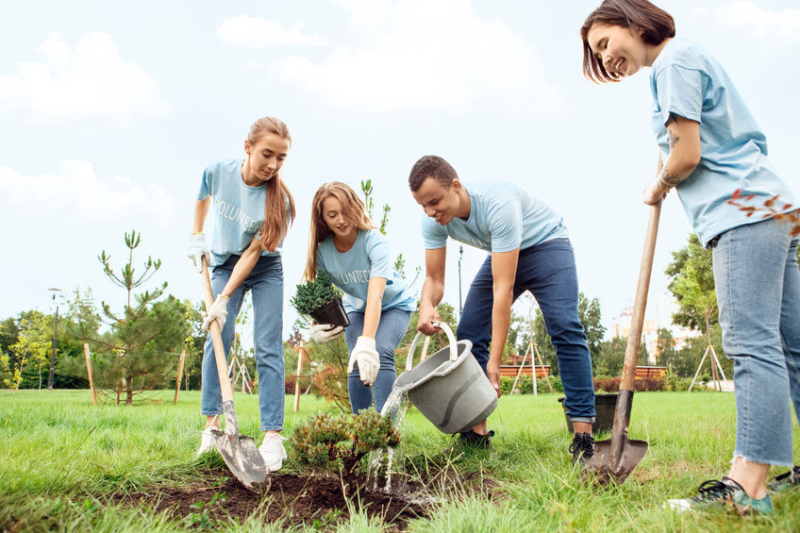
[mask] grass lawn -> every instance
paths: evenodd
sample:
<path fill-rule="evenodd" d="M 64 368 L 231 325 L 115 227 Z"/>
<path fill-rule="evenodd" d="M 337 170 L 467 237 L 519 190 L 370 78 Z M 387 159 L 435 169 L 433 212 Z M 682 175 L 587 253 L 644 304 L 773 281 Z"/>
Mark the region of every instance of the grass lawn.
<path fill-rule="evenodd" d="M 734 442 L 735 415 L 734 396 L 729 393 L 648 393 L 634 396 L 630 438 L 647 440 L 651 448 L 628 480 L 621 487 L 588 487 L 572 467 L 567 449 L 570 443 L 561 406 L 553 395 L 503 397 L 489 424 L 496 433 L 491 451 L 462 454 L 448 452 L 454 442 L 412 409 L 405 418 L 402 434 L 407 457 L 423 471 L 449 470 L 465 481 L 463 490 L 448 491 L 431 507 L 428 517 L 406 523 L 411 531 L 742 531 L 800 531 L 800 489 L 774 497 L 775 514 L 767 518 L 742 518 L 719 512 L 700 514 L 675 514 L 662 508 L 665 499 L 692 495 L 702 481 L 726 474 Z M 385 531 L 387 526 L 364 512 L 356 501 L 346 519 L 299 525 L 290 521 L 270 522 L 257 514 L 242 523 L 189 521 L 175 513 L 154 511 L 152 504 L 121 504 L 113 495 L 132 493 L 157 494 L 161 489 L 189 486 L 208 475 L 209 461 L 195 459 L 201 424 L 198 392 L 181 393 L 177 406 L 172 403 L 173 391 L 157 393 L 162 402 L 131 407 L 108 405 L 93 408 L 88 391 L 0 391 L 0 531 L 196 531 L 206 529 L 233 531 L 327 530 L 336 531 Z M 286 396 L 285 435 L 315 412 L 329 408 L 323 400 L 303 395 L 299 413 L 292 412 L 293 396 Z M 257 398 L 238 393 L 235 398 L 242 432 L 259 440 Z M 290 454 L 280 474 L 305 474 Z M 794 423 L 795 458 L 800 461 L 800 432 Z M 477 490 L 483 481 L 486 490 Z"/>

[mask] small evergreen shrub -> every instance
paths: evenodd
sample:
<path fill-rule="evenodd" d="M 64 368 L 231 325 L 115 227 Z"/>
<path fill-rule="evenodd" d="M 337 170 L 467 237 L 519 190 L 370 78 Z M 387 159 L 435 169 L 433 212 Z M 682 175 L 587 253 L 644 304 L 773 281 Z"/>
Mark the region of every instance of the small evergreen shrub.
<path fill-rule="evenodd" d="M 362 458 L 373 451 L 396 446 L 400 443 L 400 435 L 390 417 L 383 417 L 373 408 L 360 411 L 357 416 L 343 415 L 335 416 L 329 413 L 320 413 L 298 426 L 290 439 L 290 443 L 295 451 L 295 456 L 300 463 L 322 471 L 339 471 L 342 475 L 344 496 L 347 496 L 357 484 L 356 470 Z"/>

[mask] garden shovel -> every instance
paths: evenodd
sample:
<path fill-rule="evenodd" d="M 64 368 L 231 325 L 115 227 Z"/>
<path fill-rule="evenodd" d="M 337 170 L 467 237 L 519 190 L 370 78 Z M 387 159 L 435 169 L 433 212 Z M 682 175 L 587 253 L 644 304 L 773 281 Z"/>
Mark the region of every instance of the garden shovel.
<path fill-rule="evenodd" d="M 629 440 L 628 430 L 634 387 L 634 382 L 652 268 L 661 207 L 660 202 L 652 206 L 646 234 L 635 299 L 628 343 L 625 354 L 622 376 L 613 422 L 611 439 L 595 443 L 595 455 L 584 465 L 584 472 L 594 473 L 599 484 L 606 484 L 613 478 L 617 484 L 622 484 L 644 456 L 648 448 L 648 442 L 641 440 Z"/>
<path fill-rule="evenodd" d="M 232 389 L 228 376 L 228 371 L 224 348 L 219 323 L 215 320 L 208 326 L 212 339 L 215 357 L 220 384 L 223 410 L 225 421 L 225 430 L 211 429 L 215 443 L 232 474 L 248 489 L 257 492 L 265 491 L 269 489 L 271 482 L 266 464 L 255 443 L 254 438 L 239 434 L 238 421 L 234 406 Z M 206 259 L 202 256 L 202 280 L 206 310 L 210 310 L 214 300 Z"/>

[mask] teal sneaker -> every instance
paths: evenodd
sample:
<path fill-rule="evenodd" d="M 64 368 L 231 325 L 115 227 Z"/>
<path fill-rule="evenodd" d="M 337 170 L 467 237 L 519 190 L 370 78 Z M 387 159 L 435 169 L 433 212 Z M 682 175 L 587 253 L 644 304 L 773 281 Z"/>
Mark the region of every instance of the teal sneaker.
<path fill-rule="evenodd" d="M 773 507 L 769 493 L 762 499 L 754 499 L 748 496 L 742 487 L 736 481 L 724 476 L 721 480 L 711 480 L 703 482 L 700 486 L 696 496 L 684 499 L 669 500 L 665 506 L 678 512 L 693 511 L 715 508 L 727 508 L 741 515 L 764 515 L 773 513 Z"/>
<path fill-rule="evenodd" d="M 768 490 L 775 492 L 779 492 L 787 490 L 794 487 L 800 486 L 800 466 L 794 466 L 793 469 L 772 479 L 768 484 Z"/>

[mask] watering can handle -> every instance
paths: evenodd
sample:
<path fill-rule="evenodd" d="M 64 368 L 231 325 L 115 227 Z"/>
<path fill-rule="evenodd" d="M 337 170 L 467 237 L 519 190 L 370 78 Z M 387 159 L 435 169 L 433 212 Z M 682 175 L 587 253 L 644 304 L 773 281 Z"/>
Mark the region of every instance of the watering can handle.
<path fill-rule="evenodd" d="M 450 351 L 450 361 L 455 362 L 458 357 L 456 342 L 455 336 L 450 328 L 446 323 L 436 321 L 432 322 L 432 327 L 443 329 L 448 338 Z M 413 360 L 415 349 L 419 339 L 423 334 L 422 332 L 418 332 L 414 338 L 408 352 L 406 367 L 406 371 L 411 371 L 413 367 Z"/>

